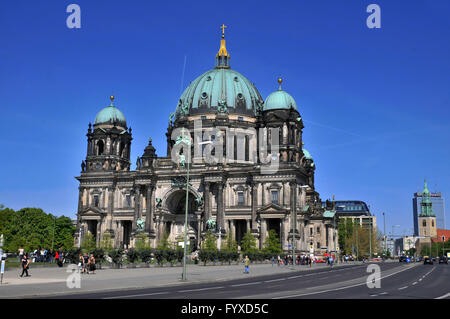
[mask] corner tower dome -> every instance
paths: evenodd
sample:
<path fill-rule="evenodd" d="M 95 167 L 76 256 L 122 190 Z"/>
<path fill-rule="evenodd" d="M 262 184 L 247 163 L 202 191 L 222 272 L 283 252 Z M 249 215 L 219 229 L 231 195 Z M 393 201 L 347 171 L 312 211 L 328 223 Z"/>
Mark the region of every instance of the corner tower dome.
<path fill-rule="evenodd" d="M 107 107 L 103 108 L 97 115 L 95 119 L 94 125 L 107 124 L 114 125 L 122 127 L 126 129 L 127 127 L 126 120 L 122 112 L 113 105 L 114 96 L 110 96 L 111 102 L 111 104 Z"/>
<path fill-rule="evenodd" d="M 230 68 L 230 55 L 226 48 L 225 41 L 224 30 L 226 26 L 222 25 L 222 36 L 220 48 L 216 56 L 216 64 L 215 68 L 204 73 L 191 82 L 182 94 L 179 100 L 175 113 L 175 122 L 179 117 L 197 114 L 222 112 L 231 113 L 236 113 L 255 117 L 260 111 L 264 102 L 260 94 L 256 88 L 246 77 Z"/>
<path fill-rule="evenodd" d="M 280 77 L 278 80 L 279 85 L 279 89 L 268 96 L 265 101 L 263 111 L 273 110 L 278 109 L 292 109 L 297 110 L 297 106 L 295 101 L 291 95 L 281 89 L 281 86 L 282 80 Z"/>

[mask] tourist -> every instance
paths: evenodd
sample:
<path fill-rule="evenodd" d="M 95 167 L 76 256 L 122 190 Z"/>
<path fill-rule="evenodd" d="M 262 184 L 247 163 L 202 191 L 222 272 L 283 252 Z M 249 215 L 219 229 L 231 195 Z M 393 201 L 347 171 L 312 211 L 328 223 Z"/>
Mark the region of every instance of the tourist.
<path fill-rule="evenodd" d="M 244 261 L 245 270 L 244 273 L 248 274 L 249 272 L 250 258 L 249 260 L 248 255 L 246 255 Z"/>
<path fill-rule="evenodd" d="M 83 270 L 84 266 L 83 268 L 84 260 L 82 255 L 80 252 L 79 257 L 79 261 L 78 265 L 79 269 L 79 272 L 83 271 L 84 273 L 84 268 Z"/>
<path fill-rule="evenodd" d="M 83 273 L 85 273 L 89 274 L 89 257 L 86 252 L 85 254 L 84 252 L 83 261 Z"/>
<path fill-rule="evenodd" d="M 28 272 L 29 266 L 30 261 L 29 260 L 27 256 L 27 254 L 24 254 L 21 260 L 22 266 L 22 275 L 21 273 L 20 277 L 23 277 L 24 273 L 26 273 L 26 277 L 28 277 L 30 276 Z"/>
<path fill-rule="evenodd" d="M 92 254 L 91 253 L 88 263 L 89 267 L 89 271 L 91 271 L 94 275 L 95 273 L 96 267 L 94 255 Z"/>

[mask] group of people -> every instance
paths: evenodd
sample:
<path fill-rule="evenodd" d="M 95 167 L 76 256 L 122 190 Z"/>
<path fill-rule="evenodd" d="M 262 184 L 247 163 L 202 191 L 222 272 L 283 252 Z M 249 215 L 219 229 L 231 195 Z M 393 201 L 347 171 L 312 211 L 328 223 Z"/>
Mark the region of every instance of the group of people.
<path fill-rule="evenodd" d="M 316 262 L 315 261 L 315 260 L 312 256 L 312 258 L 308 255 L 296 255 L 295 258 L 295 264 L 298 265 L 310 265 Z M 285 255 L 282 259 L 279 255 L 277 258 L 277 265 L 279 266 L 284 264 L 285 266 L 290 265 L 292 265 L 294 261 L 292 255 Z M 274 258 L 272 258 L 272 266 L 274 263 Z"/>
<path fill-rule="evenodd" d="M 28 258 L 32 259 L 33 262 L 51 262 L 49 263 L 55 262 L 57 263 L 61 261 L 62 262 L 64 258 L 64 253 L 61 247 L 57 250 L 47 249 L 43 248 L 40 247 L 32 252 L 30 255 L 27 255 Z M 25 254 L 25 250 L 22 248 L 18 248 L 19 254 L 19 262 Z"/>
<path fill-rule="evenodd" d="M 84 253 L 84 255 L 80 253 L 79 256 L 79 261 L 78 265 L 80 273 L 85 273 L 90 274 L 91 272 L 95 275 L 96 265 L 94 256 L 92 253 L 89 257 L 87 253 Z"/>
<path fill-rule="evenodd" d="M 18 259 L 21 264 L 22 272 L 20 277 L 23 277 L 26 273 L 25 277 L 31 277 L 28 272 L 29 268 L 31 262 L 48 262 L 52 263 L 53 262 L 57 263 L 59 267 L 63 266 L 64 257 L 64 253 L 62 248 L 54 251 L 40 248 L 35 250 L 32 254 L 26 253 L 24 248 L 19 248 L 19 257 Z"/>

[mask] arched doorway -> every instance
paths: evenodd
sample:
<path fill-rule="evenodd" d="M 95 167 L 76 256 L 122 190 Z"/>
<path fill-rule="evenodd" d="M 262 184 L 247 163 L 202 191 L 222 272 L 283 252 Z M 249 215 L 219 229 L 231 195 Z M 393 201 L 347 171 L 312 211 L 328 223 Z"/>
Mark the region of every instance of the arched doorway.
<path fill-rule="evenodd" d="M 173 192 L 167 197 L 166 202 L 167 208 L 173 216 L 172 223 L 166 225 L 166 230 L 169 236 L 169 241 L 176 242 L 184 241 L 186 202 L 186 190 L 181 189 Z M 195 214 L 197 207 L 196 196 L 191 192 L 189 192 L 188 199 L 188 233 L 189 247 L 193 250 L 197 250 L 197 235 L 198 229 L 197 218 Z"/>

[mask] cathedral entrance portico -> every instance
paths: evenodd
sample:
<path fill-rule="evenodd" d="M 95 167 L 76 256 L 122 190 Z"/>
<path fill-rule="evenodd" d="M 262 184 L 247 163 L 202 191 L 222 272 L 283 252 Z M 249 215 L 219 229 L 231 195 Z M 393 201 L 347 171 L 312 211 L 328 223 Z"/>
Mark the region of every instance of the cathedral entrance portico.
<path fill-rule="evenodd" d="M 168 221 L 166 224 L 166 233 L 168 236 L 169 241 L 175 243 L 184 241 L 186 205 L 186 190 L 181 188 L 176 189 L 172 188 L 166 195 L 163 204 L 167 209 L 169 213 L 165 216 Z M 200 228 L 200 224 L 201 220 L 197 217 L 199 213 L 198 209 L 199 205 L 196 200 L 197 196 L 189 190 L 187 203 L 188 207 L 188 240 L 192 249 L 197 249 L 199 242 L 198 232 Z"/>

